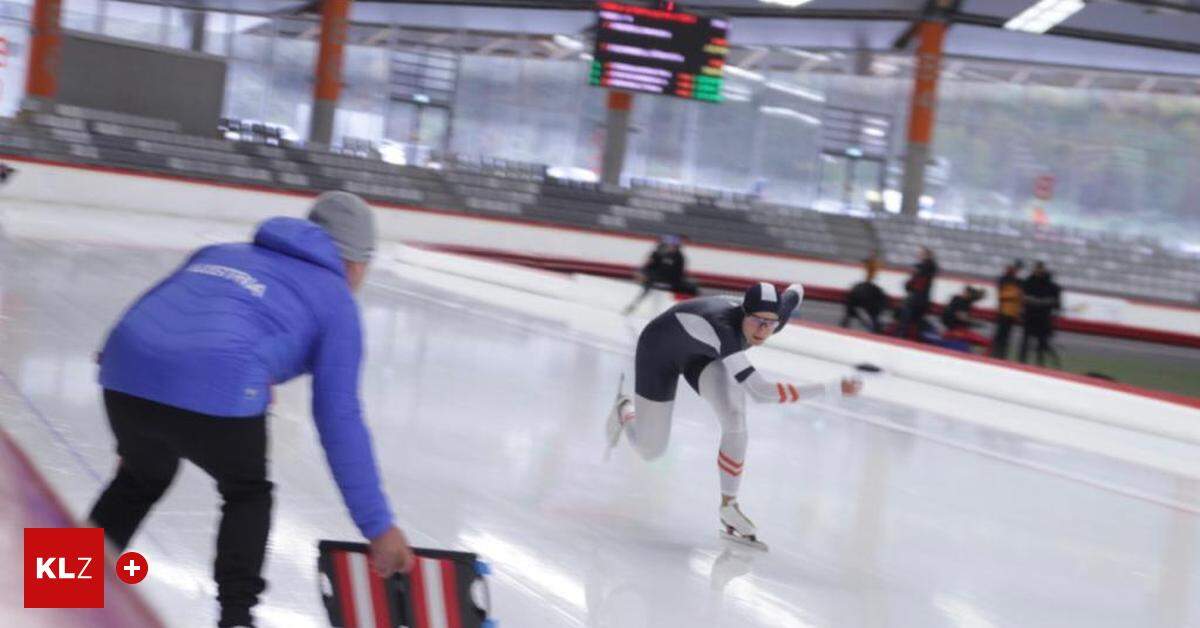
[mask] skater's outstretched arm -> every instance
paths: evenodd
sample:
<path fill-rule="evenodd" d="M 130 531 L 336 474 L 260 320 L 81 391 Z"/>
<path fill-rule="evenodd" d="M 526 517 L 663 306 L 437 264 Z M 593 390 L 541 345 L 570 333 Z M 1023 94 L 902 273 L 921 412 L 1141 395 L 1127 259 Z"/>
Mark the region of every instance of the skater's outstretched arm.
<path fill-rule="evenodd" d="M 785 381 L 770 381 L 758 371 L 749 361 L 744 351 L 723 358 L 728 370 L 754 401 L 762 403 L 793 403 L 826 396 L 839 392 L 843 395 L 853 395 L 858 393 L 861 388 L 861 382 L 853 379 L 844 379 L 836 382 L 799 385 Z"/>

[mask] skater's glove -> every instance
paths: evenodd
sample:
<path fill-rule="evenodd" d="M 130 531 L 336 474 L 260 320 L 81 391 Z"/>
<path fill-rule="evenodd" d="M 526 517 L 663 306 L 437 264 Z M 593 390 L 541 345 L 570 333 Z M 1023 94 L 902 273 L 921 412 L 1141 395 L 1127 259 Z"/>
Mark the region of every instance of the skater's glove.
<path fill-rule="evenodd" d="M 841 396 L 846 397 L 850 397 L 858 395 L 861 391 L 863 387 L 863 381 L 856 377 L 845 377 L 840 382 L 840 388 Z"/>

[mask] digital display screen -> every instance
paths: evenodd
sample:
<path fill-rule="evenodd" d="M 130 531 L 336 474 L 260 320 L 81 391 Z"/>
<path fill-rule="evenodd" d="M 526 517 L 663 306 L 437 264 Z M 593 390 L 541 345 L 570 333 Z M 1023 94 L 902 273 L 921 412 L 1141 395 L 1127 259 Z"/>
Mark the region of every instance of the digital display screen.
<path fill-rule="evenodd" d="M 669 95 L 708 102 L 720 102 L 722 98 L 723 72 L 728 48 L 728 23 L 725 19 L 705 17 L 687 13 L 602 2 L 598 6 L 598 17 L 590 81 L 592 85 L 616 89 Z"/>

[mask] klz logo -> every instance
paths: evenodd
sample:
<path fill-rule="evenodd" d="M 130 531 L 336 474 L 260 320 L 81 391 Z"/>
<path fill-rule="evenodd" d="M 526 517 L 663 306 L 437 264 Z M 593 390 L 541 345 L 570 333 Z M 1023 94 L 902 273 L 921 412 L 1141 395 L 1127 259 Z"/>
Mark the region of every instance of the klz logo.
<path fill-rule="evenodd" d="M 91 580 L 93 576 L 89 575 L 88 568 L 91 564 L 93 559 L 88 557 L 75 557 L 80 565 L 78 572 L 67 571 L 68 560 L 64 558 L 49 558 L 35 557 L 36 565 L 36 579 L 70 579 Z M 57 562 L 57 571 L 54 570 Z"/>
<path fill-rule="evenodd" d="M 76 529 L 26 528 L 24 532 L 24 607 L 29 608 L 102 608 L 104 604 L 104 543 L 103 530 L 98 528 Z"/>

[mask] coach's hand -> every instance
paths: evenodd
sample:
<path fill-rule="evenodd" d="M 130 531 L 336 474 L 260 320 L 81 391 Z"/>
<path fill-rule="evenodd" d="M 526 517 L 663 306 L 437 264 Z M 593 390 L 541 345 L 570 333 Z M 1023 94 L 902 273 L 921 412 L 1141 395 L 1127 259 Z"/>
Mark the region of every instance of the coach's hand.
<path fill-rule="evenodd" d="M 863 387 L 863 383 L 861 379 L 853 378 L 844 378 L 841 382 L 841 391 L 843 396 L 854 396 L 860 393 Z"/>
<path fill-rule="evenodd" d="M 395 573 L 407 573 L 415 563 L 415 557 L 403 532 L 398 528 L 394 526 L 370 541 L 370 560 L 371 566 L 375 573 L 382 577 L 389 577 Z"/>

